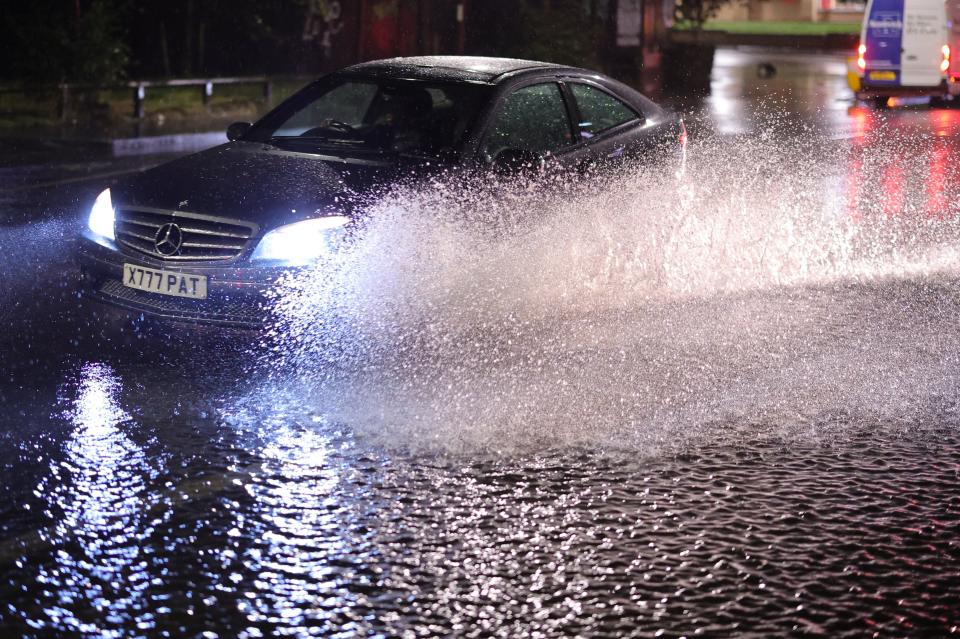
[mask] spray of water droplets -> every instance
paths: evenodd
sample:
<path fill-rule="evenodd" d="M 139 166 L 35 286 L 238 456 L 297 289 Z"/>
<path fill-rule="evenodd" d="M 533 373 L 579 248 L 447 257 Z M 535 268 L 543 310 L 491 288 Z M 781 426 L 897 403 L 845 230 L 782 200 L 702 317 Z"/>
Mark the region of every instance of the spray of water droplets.
<path fill-rule="evenodd" d="M 835 141 L 812 132 L 783 141 L 769 131 L 747 138 L 711 138 L 692 144 L 684 172 L 659 165 L 634 167 L 585 181 L 561 175 L 538 183 L 466 184 L 455 178 L 393 191 L 368 212 L 347 249 L 308 270 L 286 278 L 273 293 L 274 325 L 259 359 L 264 369 L 296 386 L 298 401 L 382 445 L 441 452 L 510 451 L 563 447 L 637 451 L 659 450 L 716 433 L 754 438 L 772 432 L 829 435 L 843 422 L 870 420 L 909 426 L 933 407 L 951 414 L 960 346 L 952 330 L 960 316 L 955 276 L 960 227 L 953 202 L 942 196 L 953 162 L 943 141 L 922 136 Z"/>

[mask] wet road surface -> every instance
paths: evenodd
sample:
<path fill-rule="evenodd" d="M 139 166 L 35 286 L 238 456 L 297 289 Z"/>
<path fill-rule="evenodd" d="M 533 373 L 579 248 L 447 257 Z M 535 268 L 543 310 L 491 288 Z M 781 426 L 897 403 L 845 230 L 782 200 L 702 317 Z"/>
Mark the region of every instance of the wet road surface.
<path fill-rule="evenodd" d="M 357 262 L 290 283 L 281 293 L 274 330 L 265 336 L 109 321 L 78 299 L 70 251 L 83 205 L 118 173 L 157 161 L 98 158 L 93 179 L 78 179 L 84 163 L 10 167 L 3 184 L 0 416 L 0 628 L 9 636 L 506 636 L 943 636 L 959 632 L 960 422 L 958 407 L 960 364 L 960 204 L 950 195 L 960 173 L 959 112 L 914 105 L 881 113 L 853 105 L 843 87 L 843 59 L 722 51 L 718 56 L 713 95 L 690 120 L 697 132 L 683 177 L 641 169 L 565 196 L 520 193 L 502 203 L 477 203 L 451 185 L 386 201 Z M 470 218 L 485 205 L 491 217 L 548 209 L 544 224 L 501 238 L 449 219 Z M 778 76 L 759 81 L 754 65 L 769 58 Z M 343 321 L 331 326 L 318 320 L 328 311 Z"/>

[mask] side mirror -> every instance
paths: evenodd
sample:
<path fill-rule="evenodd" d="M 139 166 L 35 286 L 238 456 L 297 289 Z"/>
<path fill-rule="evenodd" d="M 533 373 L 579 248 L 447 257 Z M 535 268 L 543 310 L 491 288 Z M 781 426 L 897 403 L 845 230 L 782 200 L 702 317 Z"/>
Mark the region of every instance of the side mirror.
<path fill-rule="evenodd" d="M 236 122 L 231 124 L 227 127 L 226 134 L 229 141 L 234 141 L 240 139 L 252 126 L 252 124 L 248 122 Z"/>
<path fill-rule="evenodd" d="M 499 174 L 504 176 L 531 175 L 544 173 L 546 162 L 544 156 L 534 151 L 521 149 L 504 149 L 497 154 L 493 162 L 493 168 Z"/>

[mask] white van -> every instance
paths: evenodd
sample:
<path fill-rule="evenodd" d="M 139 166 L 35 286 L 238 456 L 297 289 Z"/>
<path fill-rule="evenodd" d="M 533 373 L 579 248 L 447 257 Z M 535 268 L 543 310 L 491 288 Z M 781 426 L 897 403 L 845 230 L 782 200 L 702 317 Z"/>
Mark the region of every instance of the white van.
<path fill-rule="evenodd" d="M 860 86 L 856 96 L 860 99 L 873 99 L 879 106 L 886 105 L 888 97 L 925 95 L 943 97 L 951 93 L 952 85 L 948 80 L 951 61 L 950 33 L 946 0 L 868 0 L 863 22 L 857 58 L 857 65 L 861 75 Z"/>

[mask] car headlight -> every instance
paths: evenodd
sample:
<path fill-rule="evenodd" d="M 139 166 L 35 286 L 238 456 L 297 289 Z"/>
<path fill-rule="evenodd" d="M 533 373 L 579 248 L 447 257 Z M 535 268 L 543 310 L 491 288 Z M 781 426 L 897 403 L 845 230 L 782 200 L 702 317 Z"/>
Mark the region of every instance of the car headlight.
<path fill-rule="evenodd" d="M 260 240 L 251 258 L 255 261 L 267 261 L 282 262 L 289 265 L 303 265 L 330 253 L 345 233 L 345 226 L 350 222 L 350 218 L 345 216 L 330 216 L 305 220 L 280 227 L 269 232 Z"/>
<path fill-rule="evenodd" d="M 91 209 L 88 221 L 88 228 L 95 234 L 111 240 L 115 240 L 114 224 L 115 220 L 115 212 L 112 203 L 110 189 L 108 188 L 101 192 L 97 197 Z"/>

